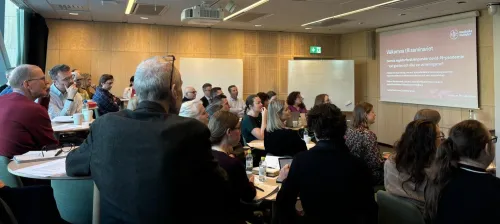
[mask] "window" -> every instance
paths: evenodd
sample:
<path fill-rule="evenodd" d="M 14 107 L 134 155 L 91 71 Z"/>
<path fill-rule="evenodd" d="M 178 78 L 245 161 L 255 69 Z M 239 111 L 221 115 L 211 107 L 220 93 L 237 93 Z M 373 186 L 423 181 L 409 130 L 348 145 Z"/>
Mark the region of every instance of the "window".
<path fill-rule="evenodd" d="M 17 66 L 17 65 L 21 64 L 21 48 L 20 46 L 22 42 L 20 38 L 21 34 L 21 28 L 22 10 L 17 6 L 9 0 L 5 0 L 5 10 L 4 31 L 3 35 L 5 46 L 7 52 L 11 67 Z"/>

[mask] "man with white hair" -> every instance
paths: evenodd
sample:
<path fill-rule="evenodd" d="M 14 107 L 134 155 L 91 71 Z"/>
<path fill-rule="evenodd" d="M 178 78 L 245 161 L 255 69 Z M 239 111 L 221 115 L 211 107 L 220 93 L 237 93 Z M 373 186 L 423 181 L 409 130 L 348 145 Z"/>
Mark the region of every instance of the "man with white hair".
<path fill-rule="evenodd" d="M 189 101 L 182 104 L 179 114 L 179 116 L 184 117 L 193 118 L 198 120 L 206 125 L 208 125 L 208 114 L 203 106 L 202 102 L 199 100 L 191 100 L 193 101 Z"/>
<path fill-rule="evenodd" d="M 9 78 L 11 73 L 14 69 L 14 67 L 13 67 L 6 69 L 6 77 L 7 83 L 3 84 L 5 85 L 0 86 L 0 96 L 10 93 L 13 93 L 12 88 L 9 83 Z"/>
<path fill-rule="evenodd" d="M 211 153 L 210 132 L 206 126 L 196 120 L 177 116 L 182 100 L 181 78 L 179 72 L 173 65 L 174 56 L 156 57 L 145 60 L 137 67 L 134 83 L 139 102 L 135 111 L 124 110 L 101 117 L 92 124 L 89 136 L 79 148 L 69 153 L 66 160 L 66 171 L 69 176 L 91 176 L 100 192 L 101 200 L 101 223 L 235 223 L 234 217 L 239 200 L 232 195 L 223 171 L 213 157 Z"/>
<path fill-rule="evenodd" d="M 10 78 L 10 85 L 13 89 L 13 93 L 0 96 L 0 122 L 3 126 L 0 129 L 0 156 L 11 158 L 16 155 L 20 155 L 32 150 L 40 150 L 45 146 L 53 145 L 58 143 L 54 136 L 50 119 L 47 112 L 49 102 L 44 99 L 48 99 L 48 83 L 43 72 L 38 66 L 32 65 L 20 65 L 12 71 Z M 35 103 L 36 98 L 42 105 Z"/>
<path fill-rule="evenodd" d="M 184 91 L 185 95 L 184 93 L 184 98 L 182 100 L 183 103 L 189 101 L 191 101 L 195 99 L 197 95 L 197 92 L 194 87 L 186 87 Z"/>

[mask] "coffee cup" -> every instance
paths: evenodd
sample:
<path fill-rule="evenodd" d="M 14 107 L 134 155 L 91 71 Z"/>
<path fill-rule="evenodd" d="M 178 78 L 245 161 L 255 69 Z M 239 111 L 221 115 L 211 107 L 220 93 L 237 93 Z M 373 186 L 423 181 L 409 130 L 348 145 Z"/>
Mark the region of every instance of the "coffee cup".
<path fill-rule="evenodd" d="M 73 114 L 73 120 L 75 125 L 81 125 L 82 123 L 83 118 L 82 113 L 77 113 Z"/>

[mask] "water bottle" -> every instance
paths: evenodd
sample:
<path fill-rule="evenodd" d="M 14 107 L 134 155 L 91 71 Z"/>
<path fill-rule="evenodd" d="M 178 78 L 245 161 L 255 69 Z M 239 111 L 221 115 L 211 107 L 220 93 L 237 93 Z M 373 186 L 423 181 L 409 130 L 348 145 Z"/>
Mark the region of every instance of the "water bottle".
<path fill-rule="evenodd" d="M 265 157 L 261 157 L 261 160 L 259 164 L 259 181 L 261 182 L 265 182 L 266 180 L 266 170 L 267 166 L 265 161 Z"/>
<path fill-rule="evenodd" d="M 83 100 L 82 112 L 84 110 L 88 110 L 88 105 L 87 100 Z"/>
<path fill-rule="evenodd" d="M 248 152 L 246 156 L 246 172 L 247 174 L 251 174 L 252 173 L 253 165 L 253 157 L 251 151 L 251 150 L 246 151 Z"/>

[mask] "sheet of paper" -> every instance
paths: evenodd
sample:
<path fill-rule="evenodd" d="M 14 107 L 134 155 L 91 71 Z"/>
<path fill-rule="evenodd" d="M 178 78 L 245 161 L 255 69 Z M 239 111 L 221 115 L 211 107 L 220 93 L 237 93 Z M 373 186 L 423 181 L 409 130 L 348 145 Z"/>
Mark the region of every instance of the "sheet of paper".
<path fill-rule="evenodd" d="M 65 164 L 66 158 L 63 158 L 33 166 L 28 167 L 16 170 L 17 173 L 22 173 L 33 176 L 44 177 L 51 177 L 62 176 L 66 175 Z"/>
<path fill-rule="evenodd" d="M 269 156 L 269 155 L 265 157 L 265 160 L 267 167 L 275 169 L 280 169 L 279 162 L 279 158 L 281 158 L 282 157 L 274 156 Z"/>
<path fill-rule="evenodd" d="M 14 156 L 14 160 L 18 163 L 27 162 L 39 161 L 44 160 L 49 160 L 58 158 L 62 158 L 66 157 L 66 156 L 73 147 L 63 147 L 63 148 L 52 150 L 47 151 L 43 151 L 43 155 L 41 151 L 30 151 L 22 155 L 20 155 Z M 60 149 L 64 150 L 56 157 L 57 156 L 55 156 Z"/>

